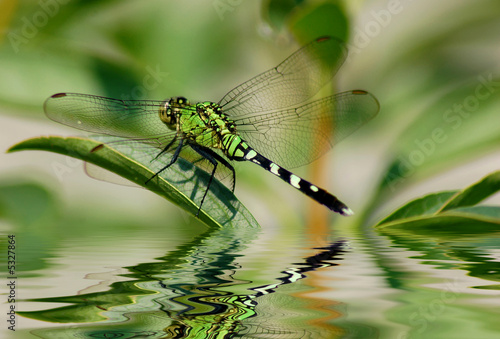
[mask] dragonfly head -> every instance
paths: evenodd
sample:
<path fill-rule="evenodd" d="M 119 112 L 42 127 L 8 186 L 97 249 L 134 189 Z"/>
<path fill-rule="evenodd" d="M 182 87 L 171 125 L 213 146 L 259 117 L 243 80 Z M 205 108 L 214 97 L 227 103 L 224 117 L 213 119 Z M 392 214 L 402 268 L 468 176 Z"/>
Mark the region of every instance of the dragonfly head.
<path fill-rule="evenodd" d="M 171 129 L 176 130 L 177 118 L 183 108 L 189 105 L 189 101 L 183 97 L 175 97 L 164 101 L 160 107 L 159 114 L 161 120 Z"/>

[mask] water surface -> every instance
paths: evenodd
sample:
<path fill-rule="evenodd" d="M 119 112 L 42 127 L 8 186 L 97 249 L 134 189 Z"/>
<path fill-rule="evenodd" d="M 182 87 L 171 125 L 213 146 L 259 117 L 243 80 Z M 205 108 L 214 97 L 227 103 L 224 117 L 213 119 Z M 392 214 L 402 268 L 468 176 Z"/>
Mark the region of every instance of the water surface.
<path fill-rule="evenodd" d="M 28 228 L 17 231 L 18 244 L 25 259 L 31 263 L 19 274 L 18 329 L 14 337 L 41 338 L 356 338 L 496 338 L 500 332 L 499 315 L 499 234 L 463 237 L 439 236 L 433 239 L 404 234 L 378 233 L 368 226 L 365 232 L 332 227 L 328 232 L 312 236 L 306 225 L 302 228 L 285 225 L 265 225 L 260 229 L 230 227 L 211 231 L 191 220 L 165 224 L 164 228 L 133 224 L 132 219 L 129 225 L 92 228 L 77 227 L 77 236 L 68 236 L 55 227 L 31 236 Z"/>

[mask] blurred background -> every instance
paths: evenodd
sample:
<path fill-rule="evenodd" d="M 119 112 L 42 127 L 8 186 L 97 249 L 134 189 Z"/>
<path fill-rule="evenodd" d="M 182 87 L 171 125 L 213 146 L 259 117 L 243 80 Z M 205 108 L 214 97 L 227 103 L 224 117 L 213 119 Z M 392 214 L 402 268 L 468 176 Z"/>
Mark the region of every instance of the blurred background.
<path fill-rule="evenodd" d="M 56 92 L 73 92 L 134 99 L 160 99 L 182 95 L 194 100 L 218 100 L 234 86 L 277 64 L 301 45 L 320 35 L 334 34 L 348 41 L 351 55 L 336 79 L 339 90 L 364 89 L 373 93 L 383 105 L 379 116 L 361 131 L 339 145 L 329 156 L 328 172 L 321 180 L 358 211 L 375 195 L 379 195 L 378 187 L 392 181 L 387 200 L 397 197 L 399 203 L 429 189 L 456 188 L 479 178 L 496 166 L 491 150 L 495 148 L 497 136 L 495 125 L 482 123 L 496 118 L 498 81 L 497 76 L 499 51 L 496 26 L 497 2 L 481 1 L 473 5 L 468 2 L 444 1 L 430 7 L 427 1 L 387 3 L 383 1 L 298 1 L 231 2 L 219 1 L 153 2 L 147 5 L 131 1 L 70 1 L 66 3 L 53 0 L 39 3 L 30 1 L 2 1 L 2 27 L 0 99 L 2 124 L 1 142 L 4 150 L 23 139 L 43 135 L 82 135 L 82 133 L 56 124 L 45 117 L 42 106 L 45 99 Z M 80 161 L 42 152 L 21 152 L 2 156 L 1 175 L 5 182 L 30 182 L 47 191 L 69 207 L 90 204 L 85 210 L 100 211 L 146 209 L 149 216 L 161 213 L 169 218 L 181 217 L 181 211 L 149 193 L 91 180 L 82 173 Z M 287 187 L 252 166 L 237 165 L 240 179 L 236 195 L 251 209 L 267 218 L 274 213 L 266 208 L 273 191 L 288 203 L 284 210 L 305 210 L 303 196 L 287 194 Z M 468 168 L 457 182 L 447 170 L 489 155 L 488 161 Z M 439 172 L 447 174 L 424 187 L 421 180 Z M 483 83 L 485 87 L 482 98 L 466 99 Z M 409 189 L 418 182 L 418 191 Z"/>
<path fill-rule="evenodd" d="M 183 95 L 193 101 L 218 100 L 234 86 L 276 65 L 300 46 L 321 35 L 336 35 L 347 42 L 351 54 L 336 78 L 337 90 L 363 89 L 373 93 L 382 104 L 378 117 L 340 144 L 323 159 L 321 169 L 314 174 L 306 167 L 296 172 L 306 177 L 316 176 L 318 183 L 336 194 L 360 215 L 355 225 L 370 225 L 409 200 L 430 192 L 464 188 L 500 167 L 500 136 L 498 129 L 500 112 L 500 2 L 493 0 L 430 0 L 284 1 L 231 1 L 227 0 L 177 1 L 69 1 L 55 0 L 29 1 L 1 0 L 0 5 L 0 150 L 0 225 L 2 234 L 17 233 L 22 241 L 19 245 L 21 270 L 32 286 L 39 286 L 43 276 L 43 296 L 64 295 L 88 288 L 88 281 L 81 279 L 86 273 L 103 271 L 98 262 L 105 256 L 106 264 L 119 272 L 123 267 L 161 256 L 165 251 L 203 232 L 204 226 L 177 207 L 148 191 L 94 180 L 84 174 L 81 161 L 48 152 L 27 151 L 5 154 L 9 147 L 25 139 L 45 135 L 79 135 L 83 133 L 52 122 L 43 113 L 43 100 L 58 92 L 74 92 L 128 99 L 162 99 Z M 306 198 L 256 166 L 238 163 L 236 196 L 254 215 L 264 229 L 258 245 L 251 245 L 249 251 L 258 247 L 268 256 L 280 255 L 284 248 L 265 248 L 282 235 L 296 245 L 306 222 L 315 211 Z M 348 230 L 352 222 L 328 216 L 319 236 L 337 226 Z M 401 327 L 386 325 L 386 319 L 370 323 L 380 333 L 394 333 Z M 24 298 L 40 297 L 39 290 L 24 290 Z M 267 269 L 261 258 L 248 265 Z M 24 318 L 19 322 L 36 327 L 29 320 Z M 40 309 L 38 304 L 24 309 Z"/>

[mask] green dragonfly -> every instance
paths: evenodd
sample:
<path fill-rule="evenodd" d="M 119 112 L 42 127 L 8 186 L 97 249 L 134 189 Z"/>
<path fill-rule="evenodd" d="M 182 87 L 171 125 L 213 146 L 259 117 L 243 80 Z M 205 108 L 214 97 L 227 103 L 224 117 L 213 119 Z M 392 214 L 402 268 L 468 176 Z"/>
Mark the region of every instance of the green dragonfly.
<path fill-rule="evenodd" d="M 216 173 L 226 172 L 232 174 L 232 188 L 234 192 L 235 170 L 229 161 L 249 161 L 258 165 L 331 210 L 344 215 L 350 215 L 354 212 L 333 195 L 287 170 L 283 166 L 291 168 L 307 164 L 320 157 L 337 142 L 353 132 L 378 113 L 380 105 L 374 96 L 364 90 L 353 90 L 317 99 L 316 95 L 332 79 L 346 58 L 347 50 L 344 43 L 332 37 L 321 37 L 304 46 L 275 67 L 254 77 L 231 90 L 218 103 L 209 101 L 194 103 L 183 97 L 175 97 L 164 100 L 122 100 L 78 93 L 57 93 L 47 99 L 44 105 L 45 113 L 50 119 L 72 127 L 90 132 L 124 138 L 133 142 L 154 145 L 159 150 L 155 160 L 168 153 L 170 158 L 154 177 L 171 166 L 181 157 L 198 165 L 199 161 L 194 161 L 184 154 L 194 154 L 201 159 L 211 166 L 203 168 L 211 175 L 199 207 L 199 212 Z"/>

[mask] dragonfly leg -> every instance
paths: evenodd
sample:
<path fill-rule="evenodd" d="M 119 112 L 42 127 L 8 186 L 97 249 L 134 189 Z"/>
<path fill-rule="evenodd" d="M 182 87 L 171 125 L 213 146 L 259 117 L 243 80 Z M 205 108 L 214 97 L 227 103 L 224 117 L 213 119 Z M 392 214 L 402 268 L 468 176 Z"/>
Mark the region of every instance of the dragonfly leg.
<path fill-rule="evenodd" d="M 205 151 L 211 155 L 211 156 L 225 167 L 231 171 L 232 178 L 231 185 L 231 190 L 234 194 L 235 186 L 236 175 L 234 167 L 224 158 L 217 153 L 208 148 L 204 148 L 204 152 Z M 195 164 L 201 160 L 206 159 L 203 155 L 202 158 L 197 160 L 193 162 Z"/>
<path fill-rule="evenodd" d="M 234 193 L 236 180 L 236 176 L 234 168 L 228 161 L 216 153 L 214 152 L 216 159 L 232 172 L 232 183 L 231 192 Z"/>
<path fill-rule="evenodd" d="M 167 152 L 177 139 L 177 134 L 164 148 L 156 157 L 151 160 L 151 162 L 158 159 L 160 156 L 166 152 Z M 176 150 L 176 153 L 178 148 L 179 150 L 179 146 Z M 174 163 L 176 160 L 175 158 Z"/>
<path fill-rule="evenodd" d="M 234 168 L 228 161 L 218 154 L 211 149 L 194 144 L 190 144 L 190 147 L 196 152 L 211 163 L 213 165 L 213 169 L 205 192 L 201 202 L 196 216 L 198 216 L 199 212 L 200 211 L 209 189 L 216 172 L 217 167 L 219 163 L 220 163 L 231 171 L 233 176 L 233 181 L 232 190 L 234 193 L 235 183 L 235 172 Z"/>
<path fill-rule="evenodd" d="M 172 158 L 168 164 L 162 168 L 144 183 L 146 184 L 150 182 L 150 181 L 176 162 L 183 146 L 183 139 L 181 139 L 174 153 Z M 159 157 L 158 156 L 162 154 L 172 145 L 176 138 L 173 138 L 175 139 L 166 146 L 155 158 L 155 159 Z"/>
<path fill-rule="evenodd" d="M 235 186 L 236 175 L 234 167 L 226 160 L 226 159 L 210 149 L 206 148 L 208 149 L 205 149 L 214 159 L 220 163 L 225 167 L 231 171 L 232 177 L 232 181 L 231 190 L 234 194 Z"/>

